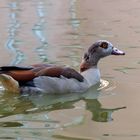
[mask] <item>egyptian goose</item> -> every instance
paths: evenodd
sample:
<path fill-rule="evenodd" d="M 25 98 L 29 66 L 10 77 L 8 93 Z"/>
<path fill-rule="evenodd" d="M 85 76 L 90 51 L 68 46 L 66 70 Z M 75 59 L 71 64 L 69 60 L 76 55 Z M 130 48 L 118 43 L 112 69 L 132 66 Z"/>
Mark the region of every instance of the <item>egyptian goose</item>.
<path fill-rule="evenodd" d="M 79 92 L 83 92 L 85 91 L 92 86 L 100 82 L 100 72 L 97 66 L 98 63 L 100 59 L 110 55 L 124 55 L 126 54 L 122 51 L 121 51 L 116 48 L 109 42 L 105 40 L 100 40 L 96 42 L 87 50 L 87 51 L 84 55 L 83 59 L 80 66 L 80 72 L 68 67 L 62 67 L 49 64 L 38 64 L 27 67 L 10 66 L 6 66 L 0 67 L 0 79 L 3 84 L 3 85 L 7 90 L 12 92 L 31 93 L 37 92 L 50 93 L 62 93 Z"/>

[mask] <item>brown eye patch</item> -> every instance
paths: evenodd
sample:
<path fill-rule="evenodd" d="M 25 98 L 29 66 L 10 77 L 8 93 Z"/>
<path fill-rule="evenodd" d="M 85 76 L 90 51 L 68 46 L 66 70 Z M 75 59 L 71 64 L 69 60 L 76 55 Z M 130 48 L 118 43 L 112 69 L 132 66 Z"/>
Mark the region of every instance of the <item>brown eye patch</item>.
<path fill-rule="evenodd" d="M 108 47 L 108 43 L 106 42 L 102 42 L 100 46 L 102 48 L 107 49 Z"/>

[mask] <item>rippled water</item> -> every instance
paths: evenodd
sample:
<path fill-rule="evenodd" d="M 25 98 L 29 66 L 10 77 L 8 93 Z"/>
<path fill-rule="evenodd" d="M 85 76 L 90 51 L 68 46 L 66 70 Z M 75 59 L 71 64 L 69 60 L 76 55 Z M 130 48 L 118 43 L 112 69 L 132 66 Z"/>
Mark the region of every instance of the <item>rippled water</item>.
<path fill-rule="evenodd" d="M 125 0 L 121 1 L 105 0 L 87 0 L 83 1 L 73 0 L 20 0 L 1 0 L 0 9 L 0 16 L 1 20 L 0 25 L 0 53 L 0 65 L 28 65 L 42 62 L 64 64 L 78 69 L 79 64 L 84 50 L 96 40 L 101 39 L 106 39 L 110 41 L 115 45 L 126 52 L 126 57 L 109 57 L 101 61 L 99 66 L 101 70 L 102 80 L 101 85 L 97 85 L 89 90 L 88 92 L 81 94 L 53 95 L 15 95 L 0 91 L 0 139 L 33 140 L 39 139 L 44 140 L 60 140 L 58 139 L 67 140 L 130 140 L 136 140 L 140 138 L 140 125 L 139 120 L 140 112 L 138 108 L 140 104 L 139 99 L 140 84 L 139 75 L 140 62 L 139 53 L 140 45 L 139 47 L 140 40 L 139 35 L 140 31 L 139 24 L 140 20 L 139 16 L 140 8 L 140 2 L 137 0 Z"/>

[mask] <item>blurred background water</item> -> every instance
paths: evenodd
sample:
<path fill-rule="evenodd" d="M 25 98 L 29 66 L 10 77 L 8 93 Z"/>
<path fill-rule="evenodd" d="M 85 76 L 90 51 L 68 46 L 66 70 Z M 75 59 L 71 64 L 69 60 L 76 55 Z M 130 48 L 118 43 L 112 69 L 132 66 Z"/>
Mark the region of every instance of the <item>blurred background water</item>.
<path fill-rule="evenodd" d="M 0 139 L 5 140 L 11 139 L 20 140 L 92 140 L 138 140 L 140 137 L 140 125 L 139 121 L 140 111 L 137 109 L 140 104 L 139 99 L 140 83 L 139 76 L 140 60 L 139 56 L 140 48 L 140 24 L 139 26 L 140 20 L 140 2 L 137 0 L 120 0 L 116 1 L 110 0 L 83 0 L 85 1 L 77 0 L 1 0 L 0 7 L 0 65 L 27 65 L 44 62 L 70 66 L 78 70 L 83 53 L 95 40 L 104 39 L 111 41 L 116 46 L 126 52 L 126 56 L 122 57 L 109 57 L 101 61 L 99 65 L 101 70 L 102 80 L 101 84 L 91 88 L 88 92 L 81 94 L 53 95 L 13 95 L 9 93 L 0 92 Z"/>

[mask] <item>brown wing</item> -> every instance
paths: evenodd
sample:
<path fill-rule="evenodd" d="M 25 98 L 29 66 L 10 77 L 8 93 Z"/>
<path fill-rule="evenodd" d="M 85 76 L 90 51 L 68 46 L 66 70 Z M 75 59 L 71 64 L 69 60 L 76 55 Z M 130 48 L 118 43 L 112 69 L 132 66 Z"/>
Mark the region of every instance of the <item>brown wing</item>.
<path fill-rule="evenodd" d="M 70 79 L 70 78 L 74 78 L 81 82 L 82 82 L 84 78 L 83 77 L 82 75 L 75 70 L 71 68 L 61 67 L 56 66 L 47 64 L 39 64 L 35 65 L 32 65 L 32 67 L 20 67 L 12 66 L 4 67 L 2 68 L 1 66 L 0 73 L 3 74 L 1 73 L 9 75 L 15 79 L 15 80 L 24 82 L 25 81 L 29 81 L 33 79 L 38 76 L 43 76 L 60 77 L 61 75 L 63 76 Z"/>
<path fill-rule="evenodd" d="M 81 82 L 83 82 L 84 79 L 82 75 L 75 70 L 71 68 L 67 68 L 59 67 L 55 66 L 57 67 L 51 67 L 45 68 L 36 73 L 36 76 L 47 76 L 56 77 L 60 77 L 61 75 L 65 77 L 71 79 L 69 78 L 74 78 Z"/>
<path fill-rule="evenodd" d="M 81 82 L 83 82 L 84 78 L 80 73 L 75 70 L 71 68 L 64 68 L 61 75 L 62 75 L 68 78 L 74 78 Z"/>
<path fill-rule="evenodd" d="M 47 76 L 56 77 L 60 77 L 61 74 L 63 70 L 63 68 L 59 67 L 46 67 L 48 68 L 44 68 L 37 72 L 36 71 L 36 76 Z"/>
<path fill-rule="evenodd" d="M 38 64 L 34 65 L 25 67 L 21 66 L 4 66 L 0 67 L 0 74 L 5 74 L 9 75 L 15 79 L 16 80 L 20 82 L 25 82 L 30 81 L 36 77 L 36 73 L 45 68 L 48 67 L 52 66 L 53 65 L 45 64 Z"/>
<path fill-rule="evenodd" d="M 12 71 L 6 72 L 5 74 L 9 75 L 15 79 L 15 80 L 20 81 L 29 81 L 36 77 L 34 72 L 30 70 L 14 70 Z"/>

